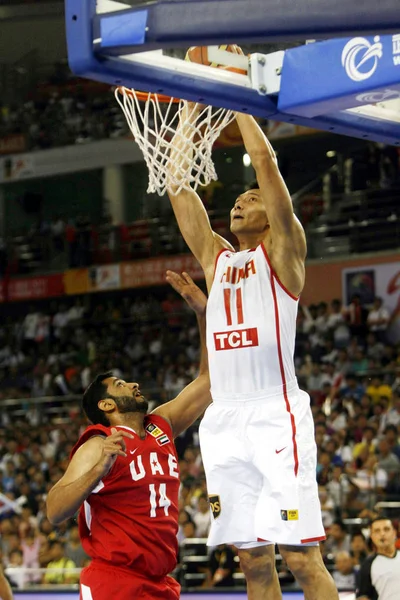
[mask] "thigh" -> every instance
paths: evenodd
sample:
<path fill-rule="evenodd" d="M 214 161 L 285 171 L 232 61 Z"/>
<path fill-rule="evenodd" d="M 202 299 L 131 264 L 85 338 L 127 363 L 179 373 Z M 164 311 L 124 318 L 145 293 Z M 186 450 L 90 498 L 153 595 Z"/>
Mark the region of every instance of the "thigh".
<path fill-rule="evenodd" d="M 226 543 L 257 541 L 254 529 L 254 521 L 255 509 L 262 486 L 262 477 L 252 463 L 242 435 L 242 419 L 239 408 L 226 408 L 212 405 L 207 411 L 200 426 L 200 442 L 203 462 L 206 475 L 209 498 L 213 516 L 209 540 L 210 545 Z"/>
<path fill-rule="evenodd" d="M 265 445 L 257 440 L 254 446 L 255 462 L 263 477 L 263 485 L 256 511 L 256 526 L 261 538 L 283 544 L 298 545 L 310 542 L 318 542 L 326 537 L 322 523 L 316 476 L 316 451 L 313 420 L 309 406 L 309 396 L 299 390 L 296 396 L 291 398 L 291 413 L 284 414 L 274 413 L 275 419 L 271 418 L 269 424 L 264 417 Z"/>

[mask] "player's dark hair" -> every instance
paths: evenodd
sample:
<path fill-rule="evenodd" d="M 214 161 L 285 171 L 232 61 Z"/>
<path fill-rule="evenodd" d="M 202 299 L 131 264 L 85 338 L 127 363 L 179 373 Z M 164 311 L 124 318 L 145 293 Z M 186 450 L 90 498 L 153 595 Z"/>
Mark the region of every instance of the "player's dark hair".
<path fill-rule="evenodd" d="M 64 542 L 60 539 L 52 539 L 54 540 L 50 540 L 49 545 L 51 549 L 56 546 L 59 545 L 64 549 L 65 549 L 65 542 Z"/>
<path fill-rule="evenodd" d="M 256 179 L 252 180 L 254 181 L 249 182 L 246 186 L 245 191 L 247 191 L 255 189 L 259 189 L 259 185 Z"/>
<path fill-rule="evenodd" d="M 104 380 L 114 375 L 111 371 L 104 373 L 98 375 L 87 388 L 83 395 L 82 404 L 83 411 L 91 423 L 96 424 L 101 424 L 108 427 L 110 424 L 104 413 L 98 406 L 99 401 L 108 398 L 107 387 L 104 383 Z"/>
<path fill-rule="evenodd" d="M 397 429 L 395 425 L 391 424 L 390 424 L 386 426 L 383 432 L 385 434 L 391 431 L 397 435 Z"/>
<path fill-rule="evenodd" d="M 347 532 L 347 530 L 346 526 L 342 520 L 338 519 L 337 519 L 331 524 L 333 525 L 337 525 L 343 532 Z"/>
<path fill-rule="evenodd" d="M 396 529 L 395 528 L 391 519 L 388 517 L 381 515 L 380 515 L 371 520 L 369 525 L 370 527 L 371 528 L 374 523 L 381 521 L 389 521 L 394 529 Z"/>
<path fill-rule="evenodd" d="M 351 537 L 352 541 L 355 537 L 362 537 L 363 540 L 366 541 L 366 537 L 365 536 L 361 530 L 357 530 L 352 533 Z"/>

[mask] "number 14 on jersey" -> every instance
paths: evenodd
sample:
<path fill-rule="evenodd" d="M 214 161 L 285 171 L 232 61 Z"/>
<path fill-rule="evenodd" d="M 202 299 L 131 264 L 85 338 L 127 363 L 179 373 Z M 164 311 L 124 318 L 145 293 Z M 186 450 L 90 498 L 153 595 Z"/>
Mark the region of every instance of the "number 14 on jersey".
<path fill-rule="evenodd" d="M 171 503 L 170 499 L 166 495 L 166 483 L 159 483 L 158 494 L 156 488 L 155 484 L 149 484 L 150 498 L 150 517 L 153 518 L 157 517 L 156 512 L 158 507 L 164 509 L 165 516 L 168 516 L 168 510 Z"/>

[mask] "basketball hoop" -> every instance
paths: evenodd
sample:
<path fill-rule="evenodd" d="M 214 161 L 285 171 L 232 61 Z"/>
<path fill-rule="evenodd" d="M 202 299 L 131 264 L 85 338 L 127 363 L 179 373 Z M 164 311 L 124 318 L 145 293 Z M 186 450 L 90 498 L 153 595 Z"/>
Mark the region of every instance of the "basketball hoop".
<path fill-rule="evenodd" d="M 115 96 L 124 113 L 135 140 L 142 152 L 149 172 L 147 193 L 156 193 L 161 196 L 166 193 L 167 187 L 174 187 L 174 193 L 207 185 L 213 180 L 218 180 L 212 158 L 212 147 L 221 132 L 235 117 L 234 113 L 225 109 L 208 106 L 202 107 L 198 104 L 189 104 L 185 101 L 160 94 L 141 92 L 123 87 L 118 87 L 115 91 Z M 179 133 L 180 129 L 185 130 L 184 136 Z M 172 143 L 174 138 L 180 144 Z"/>

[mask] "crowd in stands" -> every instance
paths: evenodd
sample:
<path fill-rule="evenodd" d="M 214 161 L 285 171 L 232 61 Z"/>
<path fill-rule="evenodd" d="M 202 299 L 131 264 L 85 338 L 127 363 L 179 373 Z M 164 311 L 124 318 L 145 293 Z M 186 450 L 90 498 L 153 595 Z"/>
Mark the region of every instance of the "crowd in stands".
<path fill-rule="evenodd" d="M 20 101 L 14 105 L 0 105 L 0 137 L 5 137 L 13 135 L 24 135 L 25 151 L 35 151 L 70 145 L 79 144 L 106 139 L 114 139 L 128 134 L 129 130 L 123 114 L 109 88 L 98 86 L 98 89 L 71 79 L 69 83 L 71 90 L 61 87 L 42 95 L 36 94 L 34 99 L 28 99 L 24 102 Z M 53 90 L 49 82 L 48 89 Z M 58 80 L 56 85 L 61 86 Z"/>
<path fill-rule="evenodd" d="M 15 235 L 0 240 L 0 277 L 42 273 L 47 270 L 54 270 L 54 264 L 60 270 L 146 258 L 159 255 L 187 253 L 187 247 L 182 238 L 178 236 L 176 223 L 173 218 L 154 218 L 135 221 L 129 224 L 114 225 L 110 216 L 104 216 L 95 225 L 87 215 L 82 214 L 74 218 L 65 219 L 58 215 L 51 220 L 37 219 L 30 228 Z M 229 238 L 227 227 L 228 221 L 225 218 L 223 232 Z"/>
<path fill-rule="evenodd" d="M 97 372 L 113 370 L 115 376 L 139 382 L 152 407 L 176 396 L 196 374 L 198 363 L 198 335 L 194 317 L 180 298 L 170 293 L 161 296 L 154 293 L 140 296 L 99 295 L 32 306 L 4 320 L 0 329 L 0 401 L 19 399 L 17 406 L 24 410 L 13 414 L 14 406 L 5 406 L 1 412 L 0 445 L 0 487 L 7 498 L 20 506 L 20 514 L 0 504 L 0 545 L 3 563 L 14 585 L 20 587 L 40 582 L 45 584 L 77 582 L 77 571 L 89 560 L 80 547 L 76 525 L 72 520 L 55 528 L 46 520 L 44 499 L 49 489 L 60 477 L 67 464 L 69 453 L 85 423 L 76 400 Z M 378 500 L 400 498 L 400 346 L 388 342 L 386 335 L 390 315 L 378 297 L 370 308 L 362 306 L 356 296 L 348 306 L 342 306 L 340 300 L 299 308 L 295 360 L 300 386 L 311 394 L 318 451 L 317 477 L 324 522 L 328 536 L 322 553 L 334 572 L 335 580 L 343 587 L 354 587 L 354 572 L 370 549 L 361 529 L 345 526 L 346 519 L 367 519 L 374 515 Z M 183 550 L 188 539 L 206 537 L 210 522 L 210 514 L 196 426 L 177 439 L 182 484 L 180 494 L 179 541 Z M 233 550 L 228 547 L 213 550 L 208 569 L 203 569 L 204 586 L 230 585 L 237 566 Z M 67 419 L 55 418 L 49 407 L 56 408 L 65 405 Z M 26 399 L 54 396 L 50 404 L 31 404 Z M 282 564 L 280 574 L 282 582 L 292 580 Z M 34 571 L 36 567 L 49 568 L 43 573 Z M 19 570 L 20 565 L 34 570 L 24 572 Z M 62 566 L 64 572 L 50 570 Z"/>

